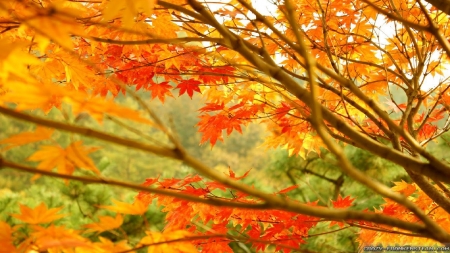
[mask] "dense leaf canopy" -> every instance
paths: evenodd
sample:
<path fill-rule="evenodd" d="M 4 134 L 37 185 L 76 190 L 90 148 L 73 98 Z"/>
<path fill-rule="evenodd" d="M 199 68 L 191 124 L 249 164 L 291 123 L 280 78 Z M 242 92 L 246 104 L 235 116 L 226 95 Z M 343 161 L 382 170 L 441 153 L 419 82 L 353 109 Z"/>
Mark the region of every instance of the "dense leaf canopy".
<path fill-rule="evenodd" d="M 101 201 L 85 202 L 106 212 L 89 223 L 74 229 L 62 222 L 69 214 L 47 202 L 30 206 L 19 204 L 10 221 L 0 221 L 0 252 L 106 252 L 132 252 L 146 249 L 150 252 L 232 252 L 234 245 L 244 245 L 246 250 L 292 252 L 301 248 L 308 238 L 321 235 L 312 231 L 327 223 L 324 234 L 357 228 L 355 241 L 362 247 L 380 244 L 384 246 L 403 245 L 435 246 L 450 242 L 450 163 L 427 148 L 450 129 L 450 97 L 448 68 L 450 53 L 449 6 L 446 0 L 340 0 L 205 1 L 187 0 L 0 0 L 0 114 L 34 126 L 5 133 L 0 142 L 2 154 L 0 166 L 34 174 L 33 182 L 43 175 L 62 179 L 66 187 L 73 187 L 74 181 L 119 186 L 140 191 L 131 203 L 112 198 L 112 205 Z M 219 170 L 198 153 L 192 154 L 181 131 L 156 108 L 154 100 L 164 105 L 183 96 L 185 104 L 202 99 L 198 114 L 197 130 L 201 135 L 200 143 L 215 148 L 228 136 L 242 133 L 251 124 L 263 125 L 267 133 L 263 145 L 269 148 L 282 148 L 305 161 L 312 159 L 332 159 L 338 176 L 330 179 L 319 165 L 309 171 L 307 162 L 303 171 L 335 185 L 336 189 L 331 199 L 301 199 L 291 193 L 299 190 L 293 174 L 286 173 L 292 180 L 273 192 L 248 183 L 254 171 Z M 160 172 L 188 167 L 192 173 L 169 178 L 139 173 L 141 184 L 110 178 L 100 168 L 101 159 L 94 155 L 101 150 L 117 151 L 118 146 L 181 162 L 159 167 Z M 402 171 L 405 180 L 396 181 L 393 186 L 376 176 L 368 174 L 348 156 L 347 146 L 357 147 Z M 166 224 L 162 230 L 145 229 L 145 234 L 128 237 L 123 221 L 140 215 L 146 223 L 148 207 L 162 206 Z M 344 177 L 359 183 L 384 200 L 384 204 L 377 207 L 359 205 L 358 199 L 341 192 Z M 14 159 L 14 154 L 25 147 L 32 149 L 24 159 Z M 113 130 L 107 127 L 111 121 L 117 127 Z"/>

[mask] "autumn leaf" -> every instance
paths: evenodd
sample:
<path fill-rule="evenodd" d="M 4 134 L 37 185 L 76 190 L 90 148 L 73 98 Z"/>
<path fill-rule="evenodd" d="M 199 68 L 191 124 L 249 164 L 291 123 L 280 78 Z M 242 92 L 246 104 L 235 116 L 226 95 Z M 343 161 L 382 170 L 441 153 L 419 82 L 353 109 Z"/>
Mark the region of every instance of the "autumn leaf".
<path fill-rule="evenodd" d="M 41 146 L 40 149 L 30 156 L 27 160 L 40 162 L 37 168 L 49 171 L 56 167 L 58 172 L 62 174 L 72 174 L 76 168 L 80 168 L 92 171 L 97 174 L 100 174 L 100 172 L 96 167 L 93 161 L 88 155 L 96 150 L 96 148 L 89 147 L 83 146 L 82 141 L 77 141 L 72 143 L 65 149 L 59 146 Z M 36 175 L 31 179 L 33 180 L 37 179 L 40 175 Z"/>
<path fill-rule="evenodd" d="M 9 137 L 0 141 L 0 145 L 3 144 L 10 144 L 1 150 L 5 151 L 14 147 L 15 147 L 27 144 L 44 140 L 50 139 L 50 138 L 54 131 L 54 129 L 44 128 L 46 127 L 37 126 L 34 132 L 22 132 L 18 134 Z"/>
<path fill-rule="evenodd" d="M 153 125 L 152 121 L 143 117 L 140 112 L 120 105 L 111 100 L 98 97 L 87 97 L 81 94 L 73 94 L 64 98 L 64 101 L 72 105 L 72 109 L 75 115 L 78 115 L 82 113 L 87 113 L 97 121 L 102 124 L 105 115 L 116 116 L 122 118 L 131 120 L 151 125 Z"/>
<path fill-rule="evenodd" d="M 146 232 L 146 236 L 142 238 L 137 247 L 149 244 L 147 252 L 150 253 L 177 253 L 181 252 L 190 253 L 194 253 L 199 252 L 194 245 L 188 241 L 175 241 L 177 240 L 185 238 L 191 235 L 188 231 L 182 230 L 177 230 L 173 231 L 170 231 L 162 233 L 158 232 Z M 153 246 L 152 244 L 157 244 Z M 166 242 L 168 243 L 161 243 Z"/>
<path fill-rule="evenodd" d="M 136 199 L 133 204 L 122 202 L 116 200 L 112 200 L 112 202 L 116 205 L 112 206 L 100 206 L 100 208 L 106 209 L 119 213 L 123 214 L 140 215 L 144 214 L 147 210 L 147 205 L 142 202 L 141 200 L 137 199 Z"/>
<path fill-rule="evenodd" d="M 235 173 L 234 172 L 231 168 L 230 166 L 228 169 L 229 170 L 229 174 L 230 178 L 234 179 L 235 180 L 239 180 L 244 178 L 248 176 L 248 175 L 251 170 L 251 169 L 244 173 L 245 174 L 239 177 L 236 177 Z"/>
<path fill-rule="evenodd" d="M 87 228 L 86 233 L 94 232 L 98 232 L 100 233 L 108 230 L 112 230 L 117 228 L 121 226 L 123 222 L 123 218 L 120 214 L 116 214 L 116 217 L 114 218 L 110 216 L 99 216 L 99 221 L 100 222 L 83 225 Z"/>
<path fill-rule="evenodd" d="M 147 16 L 150 16 L 152 14 L 155 3 L 155 0 L 139 0 L 135 1 L 129 0 L 108 0 L 103 15 L 104 21 L 109 21 L 115 18 L 122 18 L 124 26 L 128 28 L 132 26 L 139 13 L 143 13 Z"/>
<path fill-rule="evenodd" d="M 195 80 L 184 80 L 178 84 L 176 88 L 180 89 L 179 90 L 179 96 L 184 95 L 182 94 L 187 93 L 191 99 L 193 97 L 194 91 L 200 93 L 201 93 L 199 86 L 199 84 L 202 82 Z"/>
<path fill-rule="evenodd" d="M 18 252 L 15 247 L 14 244 L 14 240 L 12 236 L 13 230 L 10 225 L 3 221 L 0 221 L 0 245 L 1 245 L 0 249 L 0 253 L 13 253 Z"/>
<path fill-rule="evenodd" d="M 0 80 L 4 80 L 11 79 L 11 76 L 15 76 L 19 77 L 24 80 L 31 80 L 31 78 L 28 74 L 27 67 L 30 65 L 39 65 L 41 62 L 34 56 L 30 54 L 25 50 L 29 47 L 30 43 L 26 41 L 16 41 L 13 43 L 7 39 L 0 39 L 0 47 L 2 48 L 2 52 L 0 55 Z"/>
<path fill-rule="evenodd" d="M 416 192 L 416 188 L 414 185 L 407 183 L 403 180 L 400 182 L 394 182 L 395 186 L 393 187 L 392 188 L 393 191 L 399 192 L 408 197 L 409 196 L 414 193 Z"/>
<path fill-rule="evenodd" d="M 0 101 L 9 102 L 17 104 L 16 110 L 41 109 L 47 114 L 54 106 L 58 107 L 61 105 L 61 101 L 64 95 L 69 92 L 63 90 L 62 88 L 53 84 L 47 83 L 39 83 L 34 80 L 27 82 L 23 82 L 23 80 L 19 80 L 11 80 L 7 82 L 7 92 L 2 96 L 0 96 Z"/>
<path fill-rule="evenodd" d="M 332 201 L 332 204 L 334 208 L 346 208 L 352 206 L 352 204 L 355 199 L 348 196 L 344 198 L 343 199 L 341 195 L 339 195 L 336 201 Z"/>
<path fill-rule="evenodd" d="M 38 117 L 60 121 L 53 126 L 71 130 L 70 124 L 91 124 L 72 119 L 87 114 L 101 124 L 106 115 L 154 126 L 152 121 L 142 116 L 140 111 L 122 104 L 146 107 L 138 98 L 150 96 L 163 102 L 178 89 L 179 96 L 186 94 L 192 99 L 195 93 L 202 98 L 198 127 L 202 144 L 208 142 L 213 146 L 224 139 L 223 134 L 242 133 L 243 127 L 253 123 L 264 124 L 271 135 L 266 138 L 266 146 L 286 149 L 289 155 L 298 155 L 308 161 L 310 151 L 319 154 L 326 147 L 316 129 L 311 108 L 317 105 L 322 112 L 323 126 L 334 141 L 356 146 L 376 155 L 385 154 L 379 147 L 397 150 L 384 157 L 402 168 L 421 171 L 428 178 L 422 159 L 437 167 L 442 159 L 432 152 L 423 152 L 430 140 L 436 140 L 448 130 L 450 99 L 447 70 L 449 51 L 449 18 L 431 3 L 423 6 L 416 1 L 293 1 L 290 11 L 286 1 L 259 1 L 241 0 L 217 1 L 210 5 L 206 1 L 106 0 L 67 1 L 47 0 L 0 0 L 1 39 L 0 46 L 0 106 L 29 111 L 17 118 L 33 123 L 44 123 Z M 176 231 L 190 231 L 194 235 L 227 234 L 238 227 L 248 251 L 280 251 L 287 253 L 305 243 L 311 229 L 323 218 L 300 215 L 270 199 L 252 197 L 249 193 L 195 176 L 170 177 L 148 179 L 144 185 L 201 198 L 252 204 L 266 204 L 272 208 L 262 210 L 213 206 L 161 195 L 140 192 L 133 205 L 117 201 L 103 208 L 119 212 L 115 217 L 103 216 L 85 227 L 89 231 L 102 233 L 121 226 L 123 214 L 142 214 L 153 200 L 162 207 L 167 224 L 163 232 L 149 232 L 142 240 L 152 252 L 197 251 L 193 245 L 203 252 L 232 252 L 229 243 L 242 243 L 236 238 L 211 238 L 186 242 L 190 234 Z M 91 238 L 95 243 L 81 237 L 77 231 L 52 224 L 27 226 L 23 239 L 21 226 L 11 227 L 0 224 L 6 232 L 0 235 L 0 241 L 23 252 L 69 252 L 86 253 L 131 251 L 126 242 L 112 242 L 104 238 Z M 385 199 L 386 203 L 359 217 L 381 214 L 395 218 L 416 228 L 410 230 L 377 223 L 376 217 L 367 221 L 335 220 L 331 224 L 359 226 L 361 243 L 377 244 L 434 245 L 443 232 L 419 229 L 423 222 L 406 208 L 392 200 Z M 56 142 L 35 149 L 27 161 L 36 162 L 38 169 L 72 175 L 77 168 L 99 173 L 90 155 L 95 149 L 83 145 L 76 135 L 59 133 Z M 397 182 L 392 189 L 404 195 L 445 231 L 450 232 L 449 211 L 440 195 L 445 195 L 448 175 L 442 170 L 442 184 L 432 182 L 438 194 L 428 195 L 413 183 Z M 52 138 L 52 133 L 39 129 L 17 133 L 13 125 L 12 135 L 0 142 L 6 149 Z M 341 212 L 355 204 L 368 203 L 339 195 L 331 204 Z M 302 28 L 307 53 L 300 56 L 296 27 Z M 311 71 L 308 59 L 316 62 L 317 85 L 313 86 L 308 78 Z M 190 157 L 178 154 L 177 149 L 159 149 L 166 156 L 182 160 Z M 110 135 L 87 130 L 82 134 L 111 142 Z M 141 238 L 112 231 L 116 241 L 126 237 L 135 242 Z M 226 176 L 233 180 L 245 178 L 250 172 L 238 177 L 230 168 Z M 282 186 L 277 194 L 285 194 L 297 187 Z M 339 159 L 344 159 L 348 152 L 336 152 Z M 259 15 L 246 4 L 265 12 Z M 171 237 L 179 241 L 165 244 Z M 340 251 L 324 244 L 322 248 Z M 216 197 L 214 190 L 225 191 Z M 157 138 L 171 131 L 161 131 Z M 398 20 L 388 13 L 403 18 Z M 317 201 L 306 205 L 317 206 Z M 23 213 L 15 216 L 25 219 Z M 146 142 L 140 139 L 127 141 Z M 142 126 L 131 126 L 137 130 Z"/>
<path fill-rule="evenodd" d="M 28 244 L 33 245 L 33 248 L 41 251 L 56 252 L 60 252 L 63 250 L 78 248 L 91 249 L 95 249 L 92 243 L 85 238 L 81 237 L 76 231 L 67 228 L 63 226 L 55 226 L 52 224 L 48 227 L 34 226 L 35 232 L 34 230 L 24 243 L 24 246 Z"/>
<path fill-rule="evenodd" d="M 20 208 L 21 214 L 11 214 L 11 216 L 16 218 L 26 223 L 36 225 L 34 224 L 39 224 L 48 223 L 52 222 L 66 216 L 66 214 L 57 214 L 62 208 L 63 207 L 47 209 L 46 204 L 42 203 L 33 209 L 32 209 L 24 205 L 19 204 Z"/>
<path fill-rule="evenodd" d="M 129 246 L 127 241 L 125 240 L 120 241 L 116 242 L 112 242 L 112 241 L 106 238 L 99 236 L 99 242 L 94 243 L 94 245 L 98 247 L 107 252 L 116 253 L 125 252 L 134 253 L 136 252 L 131 250 L 131 246 Z"/>
<path fill-rule="evenodd" d="M 286 188 L 276 193 L 279 194 L 284 194 L 289 192 L 299 187 L 297 186 L 299 185 L 293 185 L 291 186 Z"/>
<path fill-rule="evenodd" d="M 158 98 L 163 104 L 166 96 L 173 97 L 172 93 L 170 91 L 172 88 L 172 86 L 167 83 L 169 82 L 162 82 L 158 84 L 152 84 L 149 88 L 152 94 L 152 99 Z"/>

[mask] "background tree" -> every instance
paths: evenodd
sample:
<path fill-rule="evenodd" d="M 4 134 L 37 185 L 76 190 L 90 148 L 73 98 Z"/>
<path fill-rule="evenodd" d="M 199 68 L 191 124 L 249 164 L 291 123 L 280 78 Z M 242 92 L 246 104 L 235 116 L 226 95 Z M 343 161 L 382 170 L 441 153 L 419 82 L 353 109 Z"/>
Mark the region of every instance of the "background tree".
<path fill-rule="evenodd" d="M 97 232 L 88 239 L 56 221 L 62 218 L 58 207 L 50 208 L 43 204 L 31 208 L 23 205 L 13 217 L 25 226 L 3 223 L 0 241 L 8 251 L 61 251 L 76 247 L 80 252 L 116 250 L 121 253 L 145 248 L 162 252 L 177 251 L 228 252 L 237 245 L 247 250 L 265 250 L 269 247 L 287 252 L 298 248 L 308 237 L 354 228 L 360 229 L 357 239 L 361 246 L 380 243 L 387 244 L 435 245 L 450 242 L 449 225 L 450 203 L 449 198 L 450 164 L 425 147 L 449 130 L 450 95 L 446 68 L 450 54 L 448 15 L 437 3 L 426 4 L 420 1 L 269 1 L 263 9 L 244 0 L 217 2 L 139 0 L 81 1 L 0 1 L 1 32 L 0 98 L 0 114 L 39 125 L 34 129 L 12 134 L 0 142 L 8 152 L 0 162 L 1 166 L 35 174 L 32 181 L 43 175 L 62 178 L 69 188 L 74 181 L 122 186 L 140 191 L 132 205 L 114 200 L 114 205 L 85 201 L 90 205 L 117 213 L 113 216 L 98 216 L 98 222 L 86 225 L 85 233 Z M 291 183 L 269 193 L 268 189 L 250 186 L 250 171 L 237 175 L 230 166 L 234 156 L 223 159 L 223 167 L 213 168 L 219 161 L 201 151 L 183 147 L 191 143 L 173 120 L 164 118 L 155 105 L 149 106 L 148 100 L 158 100 L 163 103 L 177 95 L 200 96 L 205 100 L 199 111 L 198 131 L 202 134 L 200 143 L 208 142 L 213 146 L 235 131 L 242 133 L 243 128 L 253 122 L 266 125 L 269 133 L 264 143 L 269 147 L 282 146 L 305 161 L 294 168 L 334 185 L 327 198 L 289 195 L 295 190 L 301 193 L 289 164 L 285 165 Z M 98 148 L 141 158 L 139 167 L 151 166 L 159 161 L 155 156 L 173 159 L 163 166 L 176 170 L 191 168 L 203 176 L 179 174 L 180 179 L 141 173 L 143 185 L 106 178 L 108 174 L 100 170 L 95 154 Z M 121 228 L 124 215 L 143 215 L 152 202 L 162 206 L 166 214 L 164 230 L 128 237 L 126 232 L 108 239 L 97 234 Z M 350 159 L 348 145 L 362 149 L 361 154 L 373 154 L 381 162 L 397 168 L 390 178 L 403 179 L 390 188 L 387 181 L 365 171 L 364 165 Z M 366 207 L 352 197 L 343 195 L 342 186 L 348 177 L 362 185 L 385 201 L 380 208 Z M 13 156 L 15 147 L 41 142 L 26 159 Z M 261 157 L 250 144 L 236 153 L 244 156 L 253 153 L 253 161 Z M 309 169 L 308 164 L 318 157 L 328 163 Z M 126 168 L 120 170 L 120 177 L 138 181 Z M 323 229 L 324 222 L 336 228 L 326 232 L 310 233 L 315 229 Z M 333 173 L 327 175 L 326 165 L 333 169 Z M 148 153 L 152 154 L 150 163 L 145 160 Z M 123 147 L 118 149 L 104 142 Z"/>

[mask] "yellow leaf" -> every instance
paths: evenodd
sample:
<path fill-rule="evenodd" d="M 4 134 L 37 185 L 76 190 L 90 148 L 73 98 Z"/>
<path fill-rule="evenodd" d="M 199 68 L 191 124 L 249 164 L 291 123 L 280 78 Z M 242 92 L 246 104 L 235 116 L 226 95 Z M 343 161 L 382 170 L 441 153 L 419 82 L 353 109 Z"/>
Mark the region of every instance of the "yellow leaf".
<path fill-rule="evenodd" d="M 47 113 L 54 106 L 60 106 L 62 96 L 64 92 L 61 87 L 54 84 L 39 83 L 34 80 L 33 82 L 24 82 L 20 80 L 9 80 L 6 87 L 7 89 L 6 95 L 0 96 L 0 101 L 16 103 L 17 105 L 17 110 L 40 109 Z"/>
<path fill-rule="evenodd" d="M 100 221 L 96 223 L 93 223 L 85 225 L 86 229 L 87 227 L 86 233 L 95 232 L 102 232 L 120 227 L 122 225 L 123 221 L 123 217 L 119 214 L 117 214 L 115 218 L 110 216 L 100 216 L 99 219 Z"/>
<path fill-rule="evenodd" d="M 185 238 L 191 235 L 189 232 L 182 230 L 176 230 L 172 231 L 168 231 L 163 233 L 157 232 L 146 232 L 147 236 L 143 237 L 137 246 L 149 245 L 156 244 L 154 243 L 169 242 L 167 243 L 163 243 L 148 247 L 148 253 L 181 253 L 179 252 L 188 253 L 194 253 L 198 252 L 195 246 L 187 240 L 185 241 L 176 241 L 176 240 Z M 170 242 L 175 241 L 176 242 Z"/>
<path fill-rule="evenodd" d="M 74 142 L 66 148 L 67 153 L 67 160 L 71 162 L 72 162 L 75 167 L 82 168 L 88 170 L 90 170 L 97 174 L 100 174 L 100 172 L 96 167 L 94 163 L 88 155 L 93 152 L 97 150 L 97 148 L 92 148 L 86 147 L 82 145 L 82 141 L 76 141 L 78 142 Z"/>
<path fill-rule="evenodd" d="M 402 180 L 401 182 L 394 182 L 395 186 L 391 189 L 397 192 L 399 192 L 406 196 L 410 196 L 411 194 L 415 193 L 416 189 L 417 188 L 413 185 L 406 182 Z"/>
<path fill-rule="evenodd" d="M 16 76 L 20 76 L 22 80 L 31 80 L 31 78 L 28 74 L 28 65 L 37 65 L 41 63 L 37 58 L 28 53 L 30 43 L 26 42 L 16 41 L 13 43 L 3 38 L 0 42 L 0 48 L 2 49 L 0 53 L 0 79 L 7 80 L 11 74 Z"/>
<path fill-rule="evenodd" d="M 147 210 L 147 205 L 138 199 L 132 204 L 127 203 L 118 201 L 113 199 L 114 200 L 112 200 L 115 205 L 116 206 L 100 206 L 100 208 L 102 208 L 110 210 L 118 213 L 135 215 L 139 215 L 144 214 Z"/>
<path fill-rule="evenodd" d="M 152 125 L 153 122 L 141 116 L 139 111 L 124 107 L 117 104 L 110 100 L 100 97 L 87 97 L 81 94 L 77 94 L 69 97 L 65 97 L 64 101 L 72 105 L 72 109 L 75 115 L 78 115 L 83 112 L 87 113 L 100 123 L 102 123 L 104 115 L 107 114 L 140 122 Z"/>
<path fill-rule="evenodd" d="M 33 209 L 32 209 L 26 206 L 20 204 L 20 206 L 21 214 L 11 214 L 11 216 L 16 218 L 26 223 L 35 225 L 36 224 L 48 223 L 66 216 L 65 214 L 57 214 L 62 208 L 63 207 L 47 209 L 46 204 L 42 203 Z"/>
<path fill-rule="evenodd" d="M 106 6 L 103 12 L 103 18 L 106 22 L 116 18 L 121 18 L 123 23 L 124 27 L 128 27 L 128 28 L 132 26 L 138 14 L 142 13 L 147 16 L 149 16 L 152 14 L 155 3 L 155 0 L 110 0 L 106 2 Z"/>
<path fill-rule="evenodd" d="M 10 144 L 1 150 L 5 151 L 12 148 L 18 146 L 24 145 L 30 143 L 36 142 L 49 139 L 53 133 L 54 129 L 44 128 L 46 127 L 37 126 L 34 132 L 23 132 L 9 137 L 0 141 L 0 144 Z"/>
<path fill-rule="evenodd" d="M 177 37 L 177 33 L 176 32 L 180 30 L 179 26 L 172 22 L 172 16 L 169 14 L 160 13 L 162 14 L 157 15 L 156 18 L 152 19 L 152 25 L 153 29 L 151 31 L 158 36 L 162 38 L 173 38 Z"/>
<path fill-rule="evenodd" d="M 131 247 L 128 245 L 127 241 L 123 240 L 115 243 L 106 238 L 104 238 L 100 236 L 99 238 L 100 242 L 94 244 L 107 252 L 111 252 L 113 253 L 118 252 L 116 253 L 123 252 L 135 253 L 135 251 L 130 251 Z"/>
<path fill-rule="evenodd" d="M 58 10 L 51 15 L 42 15 L 42 13 L 35 13 L 31 14 L 31 17 L 24 17 L 25 21 L 23 23 L 21 29 L 29 29 L 36 32 L 38 47 L 40 50 L 44 50 L 49 43 L 47 39 L 51 40 L 63 48 L 71 50 L 74 48 L 71 36 L 74 34 L 81 35 L 83 34 L 83 27 L 78 23 L 74 17 L 79 15 L 82 12 L 72 8 L 68 8 L 61 4 L 58 6 L 49 6 L 47 10 L 50 11 L 54 8 Z M 66 15 L 70 13 L 71 16 Z"/>
<path fill-rule="evenodd" d="M 91 153 L 97 149 L 93 148 L 90 148 L 82 145 L 82 141 L 78 141 L 72 143 L 65 149 L 59 146 L 41 146 L 40 149 L 30 156 L 27 160 L 32 161 L 36 161 L 40 162 L 36 168 L 49 171 L 56 167 L 58 172 L 59 173 L 72 175 L 76 167 L 92 171 L 97 174 L 101 174 L 95 166 L 92 160 L 87 156 Z M 36 175 L 31 179 L 33 180 L 37 179 L 40 175 Z"/>

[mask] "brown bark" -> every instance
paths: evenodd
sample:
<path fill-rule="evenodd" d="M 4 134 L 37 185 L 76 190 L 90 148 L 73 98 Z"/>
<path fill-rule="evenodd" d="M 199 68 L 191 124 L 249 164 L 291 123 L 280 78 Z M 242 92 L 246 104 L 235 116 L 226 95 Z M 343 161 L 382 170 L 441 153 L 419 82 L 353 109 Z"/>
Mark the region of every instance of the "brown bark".
<path fill-rule="evenodd" d="M 450 0 L 427 0 L 425 1 L 429 3 L 441 11 L 449 15 L 450 15 Z"/>

